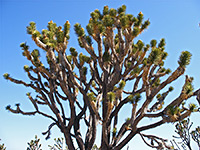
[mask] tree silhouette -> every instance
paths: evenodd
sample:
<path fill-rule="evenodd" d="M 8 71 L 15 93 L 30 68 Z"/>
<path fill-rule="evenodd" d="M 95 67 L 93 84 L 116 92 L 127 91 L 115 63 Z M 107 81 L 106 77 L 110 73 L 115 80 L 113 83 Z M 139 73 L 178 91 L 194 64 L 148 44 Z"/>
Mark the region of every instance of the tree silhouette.
<path fill-rule="evenodd" d="M 23 49 L 23 55 L 31 64 L 31 66 L 25 65 L 24 69 L 31 82 L 27 82 L 13 78 L 7 73 L 4 74 L 4 78 L 17 84 L 21 84 L 34 90 L 36 95 L 27 92 L 27 97 L 34 106 L 35 110 L 30 112 L 26 112 L 21 109 L 18 103 L 15 110 L 9 105 L 5 108 L 11 112 L 24 115 L 32 115 L 39 114 L 52 120 L 52 124 L 49 125 L 47 132 L 43 132 L 49 139 L 52 127 L 57 126 L 63 134 L 67 145 L 70 150 L 75 150 L 75 142 L 81 150 L 92 149 L 97 137 L 97 125 L 101 124 L 101 149 L 106 150 L 112 149 L 119 150 L 123 148 L 135 135 L 139 134 L 142 138 L 149 146 L 160 149 L 164 147 L 169 147 L 165 144 L 166 140 L 154 135 L 147 135 L 142 132 L 152 129 L 167 123 L 179 121 L 189 116 L 194 111 L 193 106 L 186 107 L 181 105 L 183 101 L 185 101 L 193 96 L 199 96 L 199 90 L 193 92 L 192 77 L 186 76 L 180 95 L 172 100 L 169 104 L 164 104 L 167 96 L 173 89 L 170 84 L 184 74 L 187 65 L 190 63 L 191 53 L 187 51 L 183 51 L 179 57 L 177 70 L 172 71 L 164 67 L 164 62 L 168 54 L 165 51 L 165 39 L 161 39 L 159 43 L 154 39 L 147 45 L 141 40 L 134 39 L 143 32 L 150 24 L 149 20 L 144 21 L 142 11 L 136 16 L 127 13 L 125 4 L 117 9 L 110 8 L 105 6 L 102 13 L 97 9 L 90 14 L 91 17 L 87 26 L 87 34 L 82 26 L 78 23 L 74 24 L 74 29 L 78 37 L 79 44 L 83 51 L 81 53 L 72 47 L 68 48 L 70 25 L 68 20 L 64 25 L 64 27 L 58 26 L 52 21 L 49 22 L 47 28 L 39 32 L 36 28 L 36 23 L 31 22 L 27 29 L 27 33 L 31 35 L 32 39 L 40 49 L 35 49 L 31 51 L 27 43 L 23 43 L 19 46 Z M 131 115 L 122 124 L 118 121 L 120 111 L 127 105 L 129 106 Z M 143 126 L 138 124 L 146 118 L 153 118 L 152 123 Z M 41 48 L 46 54 L 46 60 L 40 56 Z M 83 126 L 87 129 L 84 134 L 80 130 Z M 145 138 L 151 139 L 151 143 L 147 143 Z M 43 110 L 46 106 L 51 112 Z"/>
<path fill-rule="evenodd" d="M 187 150 L 186 146 L 187 148 L 188 146 L 188 149 L 192 150 L 191 143 L 192 140 L 197 143 L 197 144 L 200 150 L 200 128 L 199 126 L 195 128 L 196 129 L 191 131 L 191 128 L 193 124 L 193 122 L 190 123 L 190 119 L 189 118 L 181 121 L 180 121 L 175 125 L 176 129 L 175 132 L 179 135 L 177 136 L 173 136 L 174 138 L 181 139 L 181 141 L 179 142 L 175 142 L 177 141 L 173 140 L 177 147 L 180 149 L 178 145 L 178 144 L 182 144 L 181 145 L 184 150 Z"/>
<path fill-rule="evenodd" d="M 32 141 L 28 142 L 28 145 L 27 150 L 43 150 L 41 148 L 40 139 L 37 138 L 37 136 L 35 136 L 35 140 L 30 140 Z"/>

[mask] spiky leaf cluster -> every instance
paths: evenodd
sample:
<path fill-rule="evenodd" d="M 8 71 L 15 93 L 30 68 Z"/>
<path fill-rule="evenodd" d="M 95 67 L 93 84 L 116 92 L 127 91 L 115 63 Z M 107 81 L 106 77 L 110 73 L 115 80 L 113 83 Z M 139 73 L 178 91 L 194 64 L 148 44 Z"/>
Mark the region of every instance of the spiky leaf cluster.
<path fill-rule="evenodd" d="M 189 65 L 191 58 L 192 54 L 191 53 L 187 51 L 183 51 L 180 56 L 179 59 L 179 61 L 178 62 L 181 67 L 187 67 L 185 66 Z"/>
<path fill-rule="evenodd" d="M 193 78 L 191 76 L 190 80 L 187 80 L 184 86 L 183 91 L 184 93 L 189 95 L 192 94 L 192 93 L 194 89 L 193 84 L 192 86 L 192 82 Z"/>
<path fill-rule="evenodd" d="M 2 76 L 6 79 L 7 79 L 11 76 L 7 73 L 6 73 Z"/>
<path fill-rule="evenodd" d="M 82 67 L 86 61 L 86 63 L 89 63 L 90 61 L 90 57 L 87 56 L 82 54 L 81 52 L 79 55 L 79 62 Z"/>
<path fill-rule="evenodd" d="M 29 72 L 30 69 L 28 65 L 25 65 L 24 68 L 25 72 Z"/>
<path fill-rule="evenodd" d="M 96 99 L 95 94 L 92 92 L 91 92 L 87 94 L 88 98 L 90 101 L 94 101 L 95 103 Z"/>
<path fill-rule="evenodd" d="M 136 95 L 130 95 L 128 96 L 129 102 L 133 104 L 139 102 L 141 99 L 142 98 L 140 94 L 138 93 L 134 94 Z"/>
<path fill-rule="evenodd" d="M 126 84 L 127 83 L 123 80 L 121 81 L 120 81 L 119 85 L 119 89 L 122 90 L 123 90 Z"/>
<path fill-rule="evenodd" d="M 83 29 L 79 23 L 77 23 L 74 25 L 74 29 L 76 33 L 78 36 L 79 37 L 81 37 L 85 35 L 84 29 Z"/>
<path fill-rule="evenodd" d="M 137 17 L 134 17 L 134 16 L 130 14 L 126 14 L 126 6 L 124 5 L 123 5 L 117 9 L 117 10 L 113 8 L 108 9 L 110 8 L 107 6 L 105 6 L 102 13 L 98 10 L 96 10 L 90 14 L 91 17 L 89 23 L 86 28 L 89 35 L 95 36 L 97 34 L 103 34 L 106 32 L 106 28 L 116 28 L 117 21 L 121 27 L 125 29 L 125 28 L 129 28 L 132 27 L 132 35 L 136 37 L 140 32 L 148 27 L 150 23 L 149 20 L 145 21 L 142 25 L 143 18 L 143 14 L 140 12 Z M 78 31 L 82 28 L 80 26 L 76 25 L 76 31 Z M 79 33 L 78 35 L 80 35 Z"/>
<path fill-rule="evenodd" d="M 198 111 L 197 105 L 193 103 L 190 103 L 189 105 L 189 109 L 191 112 L 195 112 Z"/>
<path fill-rule="evenodd" d="M 27 25 L 27 30 L 28 34 L 31 34 L 33 39 L 37 39 L 38 38 L 40 40 L 45 44 L 50 47 L 55 48 L 58 50 L 60 47 L 61 46 L 66 45 L 67 40 L 69 40 L 69 38 L 70 24 L 68 20 L 64 25 L 64 26 L 63 30 L 61 26 L 57 26 L 55 22 L 54 24 L 53 21 L 49 21 L 51 22 L 48 22 L 47 29 L 43 29 L 41 33 L 40 32 L 36 30 L 36 24 L 33 22 L 30 23 L 28 27 Z M 43 48 L 44 50 L 46 49 L 44 48 Z"/>
<path fill-rule="evenodd" d="M 179 107 L 175 106 L 168 106 L 167 115 L 169 116 L 170 120 L 174 122 L 174 121 L 178 120 L 178 118 L 180 115 L 181 109 Z"/>
<path fill-rule="evenodd" d="M 113 92 L 108 92 L 107 94 L 107 98 L 109 102 L 113 102 L 115 99 L 115 93 Z"/>
<path fill-rule="evenodd" d="M 71 47 L 70 50 L 70 52 L 73 57 L 77 57 L 78 54 L 75 48 Z"/>

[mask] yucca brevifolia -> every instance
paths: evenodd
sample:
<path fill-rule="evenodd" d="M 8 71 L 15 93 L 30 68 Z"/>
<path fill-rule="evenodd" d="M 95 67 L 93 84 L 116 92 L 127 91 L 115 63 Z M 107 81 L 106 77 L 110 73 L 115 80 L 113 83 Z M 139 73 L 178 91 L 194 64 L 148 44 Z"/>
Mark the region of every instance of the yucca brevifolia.
<path fill-rule="evenodd" d="M 24 56 L 31 62 L 32 66 L 25 65 L 24 69 L 31 81 L 30 83 L 12 78 L 8 73 L 4 74 L 5 79 L 9 80 L 17 84 L 21 84 L 32 89 L 37 93 L 36 98 L 33 98 L 30 93 L 26 93 L 35 108 L 35 111 L 29 112 L 22 111 L 19 104 L 16 105 L 16 110 L 9 106 L 5 107 L 11 112 L 26 115 L 32 115 L 39 114 L 52 120 L 53 122 L 46 133 L 48 138 L 52 127 L 56 125 L 64 135 L 68 149 L 75 150 L 74 142 L 76 141 L 80 149 L 91 149 L 95 142 L 97 131 L 97 124 L 100 123 L 102 127 L 101 144 L 101 149 L 105 150 L 110 149 L 118 150 L 123 148 L 136 134 L 140 134 L 146 144 L 145 137 L 151 139 L 151 144 L 146 143 L 151 147 L 160 148 L 166 146 L 165 140 L 156 136 L 143 134 L 143 131 L 154 128 L 166 123 L 179 121 L 190 115 L 194 109 L 183 107 L 182 102 L 193 96 L 198 95 L 199 91 L 193 92 L 192 79 L 191 77 L 186 76 L 185 83 L 182 88 L 180 95 L 173 100 L 169 104 L 163 105 L 167 96 L 173 89 L 170 84 L 184 74 L 186 67 L 190 63 L 191 54 L 187 51 L 183 51 L 180 56 L 177 69 L 171 73 L 170 69 L 165 69 L 164 62 L 167 56 L 167 52 L 165 52 L 165 40 L 162 38 L 158 44 L 156 40 L 151 40 L 150 44 L 146 44 L 141 40 L 135 40 L 150 24 L 149 20 L 143 21 L 143 13 L 141 12 L 136 16 L 126 13 L 126 6 L 124 5 L 117 9 L 109 8 L 106 5 L 101 13 L 98 9 L 91 13 L 91 17 L 87 26 L 87 34 L 82 26 L 78 23 L 74 25 L 74 29 L 78 37 L 79 46 L 86 51 L 80 53 L 73 47 L 67 48 L 69 37 L 70 24 L 68 20 L 64 25 L 64 27 L 58 26 L 52 21 L 49 22 L 47 28 L 41 32 L 37 31 L 35 22 L 31 22 L 26 31 L 31 35 L 33 40 L 37 46 L 46 52 L 47 66 L 40 56 L 39 50 L 36 49 L 31 52 L 28 45 L 24 43 L 21 44 Z M 126 105 L 130 105 L 130 116 L 122 125 L 118 123 L 119 112 Z M 160 120 L 144 126 L 138 125 L 144 118 L 157 118 Z M 83 123 L 80 123 L 83 119 L 87 129 L 84 140 L 80 129 Z M 52 114 L 46 113 L 40 109 L 41 104 L 47 107 L 52 111 Z M 160 94 L 161 89 L 166 91 Z M 130 83 L 127 89 L 127 83 Z"/>
<path fill-rule="evenodd" d="M 181 144 L 181 146 L 184 148 L 182 149 L 187 149 L 186 147 L 191 150 L 192 150 L 191 143 L 192 140 L 197 143 L 197 144 L 200 150 L 200 128 L 199 126 L 195 128 L 195 130 L 190 131 L 193 124 L 193 123 L 194 122 L 190 123 L 190 119 L 189 118 L 181 121 L 180 121 L 175 125 L 176 129 L 175 132 L 179 135 L 177 136 L 173 136 L 174 138 L 181 139 L 181 141 L 179 142 L 175 142 L 177 141 L 173 140 L 176 145 Z"/>

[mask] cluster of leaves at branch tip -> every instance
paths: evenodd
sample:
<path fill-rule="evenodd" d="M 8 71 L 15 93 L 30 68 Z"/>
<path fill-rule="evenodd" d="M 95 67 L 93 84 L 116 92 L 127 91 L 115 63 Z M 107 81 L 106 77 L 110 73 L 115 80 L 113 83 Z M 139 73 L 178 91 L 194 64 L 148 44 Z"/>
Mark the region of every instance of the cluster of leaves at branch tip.
<path fill-rule="evenodd" d="M 138 93 L 134 94 L 133 96 L 133 94 L 129 95 L 128 98 L 130 103 L 133 104 L 138 103 L 141 99 L 142 98 L 140 94 Z"/>
<path fill-rule="evenodd" d="M 28 93 L 25 94 L 29 97 L 31 94 L 29 91 Z"/>
<path fill-rule="evenodd" d="M 25 43 L 24 42 L 20 44 L 20 47 L 23 48 L 21 49 L 25 51 L 29 49 L 29 46 Z"/>
<path fill-rule="evenodd" d="M 109 102 L 113 102 L 115 100 L 115 96 L 116 97 L 114 92 L 108 92 L 107 94 L 107 98 Z"/>
<path fill-rule="evenodd" d="M 198 108 L 196 104 L 192 103 L 190 103 L 189 106 L 189 110 L 192 112 L 197 112 L 198 110 Z"/>
<path fill-rule="evenodd" d="M 126 84 L 127 83 L 123 80 L 121 80 L 119 84 L 119 89 L 122 90 L 123 90 Z"/>
<path fill-rule="evenodd" d="M 71 47 L 70 48 L 70 52 L 73 57 L 77 57 L 78 55 L 78 53 L 75 48 Z"/>
<path fill-rule="evenodd" d="M 86 61 L 86 63 L 89 63 L 91 59 L 91 58 L 85 55 L 82 54 L 84 53 L 80 53 L 79 56 L 79 62 L 82 67 Z"/>
<path fill-rule="evenodd" d="M 29 66 L 28 65 L 24 65 L 24 68 L 25 72 L 29 72 L 30 70 Z"/>
<path fill-rule="evenodd" d="M 36 23 L 34 22 L 30 22 L 29 26 L 27 26 L 27 33 L 32 35 L 33 40 L 34 39 L 38 38 L 45 44 L 50 47 L 55 48 L 59 46 L 59 44 L 63 44 L 61 43 L 68 41 L 70 37 L 69 38 L 70 25 L 69 21 L 66 21 L 65 25 L 64 23 L 64 29 L 60 26 L 57 27 L 56 23 L 53 23 L 53 21 L 49 21 L 51 22 L 48 22 L 47 29 L 43 29 L 41 33 L 40 32 L 36 30 Z"/>
<path fill-rule="evenodd" d="M 178 106 L 168 106 L 167 114 L 170 118 L 172 121 L 173 122 L 175 122 L 178 118 L 180 116 L 181 110 Z"/>
<path fill-rule="evenodd" d="M 192 54 L 191 53 L 187 51 L 183 51 L 180 56 L 179 58 L 178 65 L 179 63 L 180 67 L 184 67 L 185 68 L 188 64 L 189 66 L 190 62 Z"/>
<path fill-rule="evenodd" d="M 88 93 L 87 94 L 88 98 L 91 102 L 92 101 L 96 102 L 96 98 L 94 93 L 92 92 Z"/>
<path fill-rule="evenodd" d="M 181 113 L 185 108 L 186 110 L 185 104 L 187 103 L 183 102 L 182 103 L 182 108 L 177 106 L 168 106 L 167 114 L 173 122 L 177 121 Z M 193 103 L 190 103 L 188 107 L 188 110 L 187 111 L 191 113 L 191 112 L 195 112 L 199 111 L 197 105 Z"/>
<path fill-rule="evenodd" d="M 120 22 L 121 27 L 124 28 L 129 28 L 134 24 L 132 35 L 135 37 L 143 30 L 147 28 L 150 24 L 149 20 L 146 20 L 142 25 L 143 16 L 144 15 L 140 12 L 137 17 L 135 17 L 131 14 L 126 14 L 126 6 L 124 5 L 120 7 L 117 10 L 113 8 L 109 9 L 109 7 L 108 6 L 104 6 L 103 12 L 102 15 L 98 9 L 97 9 L 89 15 L 91 16 L 89 23 L 86 28 L 89 35 L 94 36 L 96 35 L 94 34 L 101 34 L 106 35 L 106 27 L 111 29 L 111 28 L 115 26 L 116 17 L 117 18 L 118 18 Z M 84 31 L 80 25 L 81 24 L 76 24 L 75 26 L 75 30 L 78 36 L 84 36 Z M 80 42 L 78 43 L 82 46 Z"/>
<path fill-rule="evenodd" d="M 2 76 L 7 80 L 10 76 L 10 74 L 6 73 Z"/>
<path fill-rule="evenodd" d="M 194 88 L 192 84 L 193 78 L 194 77 L 186 77 L 186 83 L 184 84 L 183 91 L 185 94 L 190 95 L 193 93 Z"/>
<path fill-rule="evenodd" d="M 84 27 L 83 29 L 79 23 L 77 23 L 74 25 L 74 29 L 78 37 L 81 37 L 85 35 Z"/>

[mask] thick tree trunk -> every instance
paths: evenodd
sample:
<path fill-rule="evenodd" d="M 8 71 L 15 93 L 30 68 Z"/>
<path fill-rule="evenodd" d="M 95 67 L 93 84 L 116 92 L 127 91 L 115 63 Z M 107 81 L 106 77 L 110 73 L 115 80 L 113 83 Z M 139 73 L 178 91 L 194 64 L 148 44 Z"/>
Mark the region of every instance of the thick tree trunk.
<path fill-rule="evenodd" d="M 64 133 L 65 142 L 68 147 L 69 150 L 75 150 L 75 148 L 71 137 L 69 132 L 65 132 L 67 133 Z"/>

